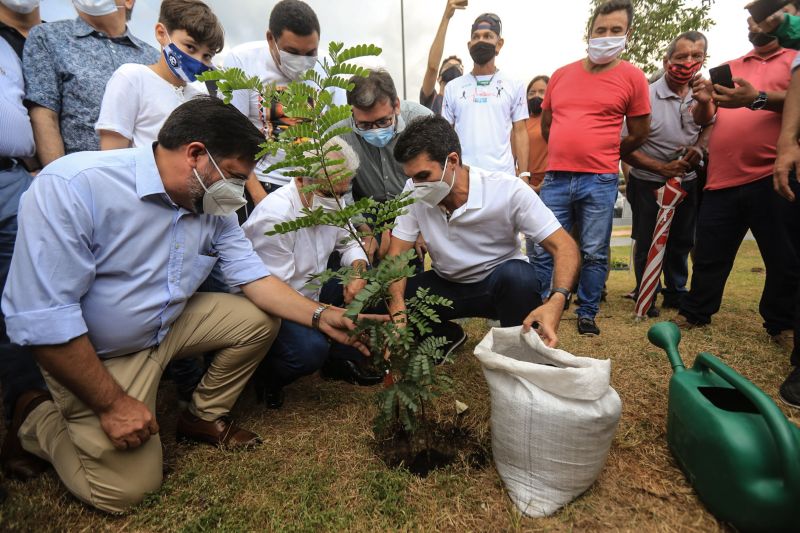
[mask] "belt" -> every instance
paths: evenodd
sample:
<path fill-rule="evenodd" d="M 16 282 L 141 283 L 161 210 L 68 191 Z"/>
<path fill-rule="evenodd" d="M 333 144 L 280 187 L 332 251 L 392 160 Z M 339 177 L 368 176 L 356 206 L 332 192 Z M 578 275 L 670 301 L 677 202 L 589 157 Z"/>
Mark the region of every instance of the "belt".
<path fill-rule="evenodd" d="M 0 156 L 0 171 L 4 171 L 12 168 L 17 162 L 16 160 L 12 158 L 4 157 Z"/>

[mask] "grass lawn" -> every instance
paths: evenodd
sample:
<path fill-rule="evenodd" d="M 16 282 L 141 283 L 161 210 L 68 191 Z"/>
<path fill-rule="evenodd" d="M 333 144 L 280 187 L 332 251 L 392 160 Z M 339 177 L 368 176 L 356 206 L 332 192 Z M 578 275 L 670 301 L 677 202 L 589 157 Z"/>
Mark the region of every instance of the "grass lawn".
<path fill-rule="evenodd" d="M 271 412 L 256 404 L 254 392 L 248 387 L 233 413 L 240 423 L 259 432 L 267 442 L 256 451 L 228 453 L 205 446 L 177 444 L 174 439 L 175 401 L 171 383 L 162 384 L 158 413 L 165 450 L 166 479 L 163 488 L 130 513 L 116 518 L 92 511 L 69 495 L 52 472 L 26 484 L 5 482 L 9 497 L 0 509 L 0 531 L 62 531 L 244 531 L 267 530 L 296 531 L 345 530 L 544 531 L 624 530 L 629 531 L 714 531 L 724 528 L 703 508 L 667 450 L 665 437 L 666 393 L 671 371 L 665 355 L 645 341 L 649 322 L 637 323 L 632 319 L 632 302 L 621 297 L 635 285 L 632 272 L 614 271 L 608 283 L 609 296 L 597 319 L 603 335 L 594 339 L 578 337 L 573 311 L 566 312 L 560 328 L 561 347 L 575 354 L 612 359 L 612 383 L 623 400 L 623 414 L 605 469 L 597 482 L 586 494 L 551 517 L 534 520 L 520 517 L 508 499 L 491 461 L 480 469 L 464 461 L 421 479 L 402 470 L 387 469 L 374 454 L 371 421 L 374 412 L 371 390 L 309 376 L 288 388 L 285 408 Z M 745 241 L 728 284 L 723 308 L 710 327 L 685 333 L 681 348 L 688 364 L 700 350 L 715 353 L 774 398 L 779 384 L 789 370 L 788 356 L 769 343 L 756 308 L 765 276 L 755 243 Z M 472 349 L 488 330 L 484 320 L 474 319 L 466 326 L 471 339 L 445 371 L 455 378 L 455 389 L 436 404 L 435 415 L 439 420 L 455 420 L 455 399 L 470 405 L 460 422 L 475 433 L 488 451 L 490 447 L 488 389 Z M 628 261 L 628 248 L 617 248 L 613 257 Z M 784 409 L 796 424 L 800 413 Z"/>

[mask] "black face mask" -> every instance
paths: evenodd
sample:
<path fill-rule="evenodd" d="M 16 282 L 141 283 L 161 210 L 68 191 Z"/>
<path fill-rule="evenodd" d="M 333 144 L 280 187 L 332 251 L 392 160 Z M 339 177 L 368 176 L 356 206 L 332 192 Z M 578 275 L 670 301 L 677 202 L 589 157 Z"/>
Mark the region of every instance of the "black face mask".
<path fill-rule="evenodd" d="M 478 65 L 485 65 L 496 56 L 496 48 L 493 44 L 482 41 L 472 46 L 469 50 L 470 55 L 475 63 Z"/>
<path fill-rule="evenodd" d="M 543 98 L 537 96 L 530 99 L 528 99 L 528 104 L 529 114 L 534 115 L 538 115 L 542 113 L 542 108 Z"/>
<path fill-rule="evenodd" d="M 463 74 L 458 66 L 452 66 L 442 72 L 441 76 L 443 83 L 448 83 L 454 79 L 459 77 Z"/>
<path fill-rule="evenodd" d="M 761 32 L 749 32 L 748 39 L 754 47 L 758 48 L 766 45 L 777 39 L 771 35 Z"/>

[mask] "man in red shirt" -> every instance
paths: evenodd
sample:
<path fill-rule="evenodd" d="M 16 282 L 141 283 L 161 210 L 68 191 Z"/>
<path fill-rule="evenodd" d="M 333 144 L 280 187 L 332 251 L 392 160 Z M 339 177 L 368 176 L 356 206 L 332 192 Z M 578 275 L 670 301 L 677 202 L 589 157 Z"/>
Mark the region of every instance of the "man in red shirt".
<path fill-rule="evenodd" d="M 683 301 L 675 321 L 680 326 L 686 328 L 710 323 L 712 315 L 719 310 L 726 282 L 741 243 L 749 228 L 754 235 L 766 267 L 766 277 L 759 308 L 766 330 L 777 343 L 788 344 L 793 325 L 794 299 L 798 284 L 798 263 L 780 214 L 785 210 L 785 200 L 773 191 L 772 177 L 781 125 L 781 115 L 791 77 L 790 66 L 797 53 L 781 47 L 776 39 L 767 34 L 750 32 L 749 38 L 755 49 L 744 56 L 729 62 L 736 88 L 731 89 L 718 85 L 713 86 L 712 98 L 718 105 L 717 118 L 709 140 L 709 161 L 708 176 L 698 218 L 691 290 Z"/>
<path fill-rule="evenodd" d="M 636 149 L 646 140 L 649 130 L 650 99 L 647 81 L 642 71 L 617 57 L 624 50 L 633 17 L 633 8 L 629 0 L 610 0 L 596 9 L 590 27 L 588 57 L 560 68 L 551 78 L 542 106 L 542 134 L 548 142 L 548 164 L 540 195 L 545 204 L 554 212 L 562 226 L 569 231 L 576 222 L 580 229 L 580 246 L 583 261 L 578 288 L 578 332 L 583 335 L 598 335 L 600 331 L 595 322 L 608 269 L 608 258 L 614 205 L 618 192 L 619 157 Z M 546 252 L 537 250 L 534 263 L 545 296 L 549 294 L 552 275 L 552 258 Z M 628 124 L 628 135 L 621 139 L 623 120 Z"/>

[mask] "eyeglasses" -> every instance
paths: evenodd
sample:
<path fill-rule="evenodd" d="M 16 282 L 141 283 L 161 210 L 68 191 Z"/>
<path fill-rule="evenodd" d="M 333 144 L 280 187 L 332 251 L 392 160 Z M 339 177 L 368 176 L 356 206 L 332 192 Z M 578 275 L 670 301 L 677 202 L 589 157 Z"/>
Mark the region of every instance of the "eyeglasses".
<path fill-rule="evenodd" d="M 356 128 L 363 131 L 368 131 L 366 130 L 385 128 L 391 126 L 394 122 L 395 113 L 382 118 L 375 121 L 357 121 L 353 116 L 353 121 Z"/>

